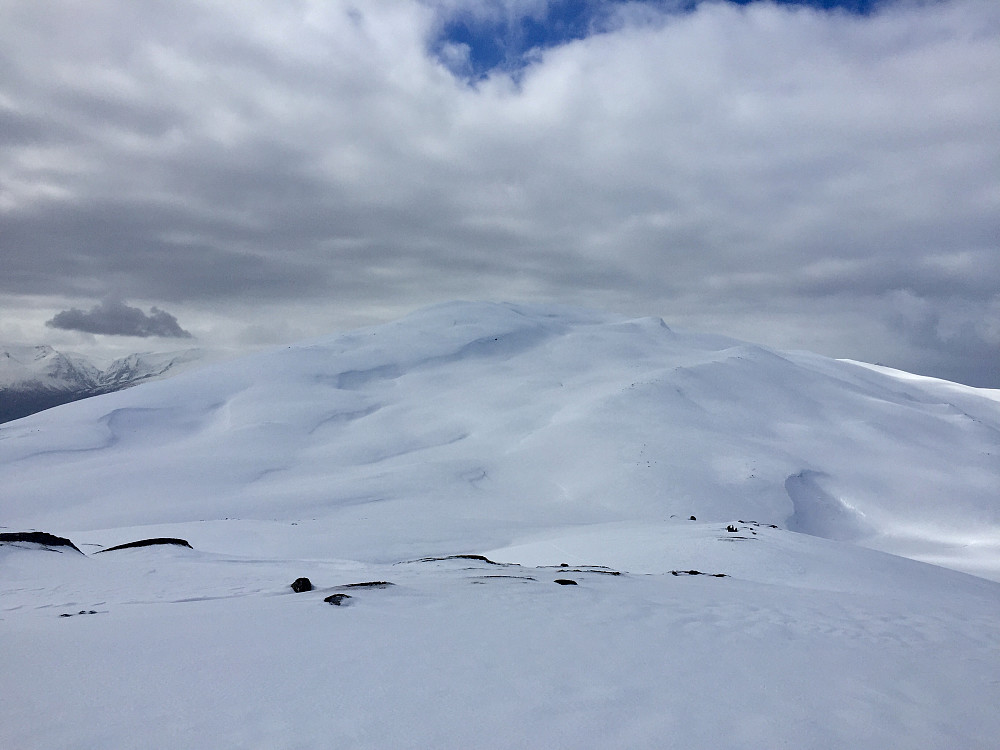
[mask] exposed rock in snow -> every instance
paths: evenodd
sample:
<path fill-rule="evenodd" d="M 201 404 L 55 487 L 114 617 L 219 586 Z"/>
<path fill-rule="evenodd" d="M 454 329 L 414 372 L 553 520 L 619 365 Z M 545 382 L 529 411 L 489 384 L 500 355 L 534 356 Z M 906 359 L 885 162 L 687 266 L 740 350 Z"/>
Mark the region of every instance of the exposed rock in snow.
<path fill-rule="evenodd" d="M 154 546 L 167 545 L 180 546 L 190 548 L 192 547 L 185 539 L 166 537 L 157 537 L 159 538 L 146 539 L 130 542 L 109 547 L 98 552 L 106 552 L 127 549 Z"/>
<path fill-rule="evenodd" d="M 54 549 L 61 552 L 63 548 L 68 548 L 77 552 L 81 552 L 69 539 L 61 537 L 46 532 L 31 531 L 27 532 L 0 532 L 0 544 L 23 545 L 37 546 L 47 549 Z"/>

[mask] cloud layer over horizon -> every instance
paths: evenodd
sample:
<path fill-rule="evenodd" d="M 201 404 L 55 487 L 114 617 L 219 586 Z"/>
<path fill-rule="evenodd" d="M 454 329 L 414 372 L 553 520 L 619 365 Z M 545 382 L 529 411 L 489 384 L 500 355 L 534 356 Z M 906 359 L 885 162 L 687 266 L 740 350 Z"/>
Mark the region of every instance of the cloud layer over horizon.
<path fill-rule="evenodd" d="M 248 6 L 195 1 L 66 3 L 11 0 L 0 9 L 0 244 L 0 337 L 40 335 L 56 313 L 115 295 L 173 311 L 203 341 L 252 344 L 307 337 L 454 298 L 546 300 L 663 317 L 673 325 L 885 364 L 1000 388 L 1000 4 L 986 0 L 886 3 L 866 15 L 769 4 L 706 3 L 689 12 L 670 12 L 678 3 L 620 3 L 584 36 L 524 54 L 521 68 L 461 76 L 462 40 L 447 36 L 457 18 L 479 13 L 543 13 L 545 0 L 362 3 L 309 1 Z"/>

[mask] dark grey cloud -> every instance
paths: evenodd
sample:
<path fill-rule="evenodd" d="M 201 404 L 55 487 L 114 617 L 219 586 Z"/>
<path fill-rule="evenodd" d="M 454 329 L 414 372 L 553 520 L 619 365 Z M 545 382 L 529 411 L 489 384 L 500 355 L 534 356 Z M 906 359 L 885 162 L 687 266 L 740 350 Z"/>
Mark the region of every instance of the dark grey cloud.
<path fill-rule="evenodd" d="M 923 368 L 947 379 L 957 380 L 979 386 L 996 387 L 1000 364 L 1000 296 L 995 296 L 988 304 L 990 309 L 962 298 L 942 302 L 935 298 L 922 297 L 908 289 L 891 294 L 888 301 L 890 305 L 886 320 L 895 332 L 919 349 Z"/>
<path fill-rule="evenodd" d="M 470 86 L 431 54 L 444 17 L 469 6 L 465 1 L 229 5 L 195 0 L 99 0 L 75 5 L 46 0 L 9 0 L 0 5 L 0 321 L 18 320 L 19 331 L 41 330 L 54 314 L 117 293 L 158 302 L 222 343 L 246 341 L 251 330 L 280 330 L 303 337 L 403 313 L 417 306 L 451 298 L 550 300 L 662 316 L 675 325 L 927 371 L 999 386 L 988 348 L 1000 314 L 1000 5 L 990 0 L 890 3 L 867 18 L 757 3 L 743 9 L 709 2 L 682 16 L 622 6 L 622 17 L 602 34 L 543 51 L 514 80 L 500 73 Z M 901 310 L 907 293 L 938 315 L 937 326 Z M 539 13 L 544 0 L 518 0 L 484 7 Z M 967 321 L 979 335 L 956 335 Z"/>
<path fill-rule="evenodd" d="M 139 308 L 129 306 L 122 301 L 113 299 L 106 299 L 87 311 L 75 308 L 60 312 L 45 324 L 49 327 L 95 334 L 144 337 L 192 338 L 192 334 L 180 327 L 176 317 L 154 306 L 147 315 Z"/>

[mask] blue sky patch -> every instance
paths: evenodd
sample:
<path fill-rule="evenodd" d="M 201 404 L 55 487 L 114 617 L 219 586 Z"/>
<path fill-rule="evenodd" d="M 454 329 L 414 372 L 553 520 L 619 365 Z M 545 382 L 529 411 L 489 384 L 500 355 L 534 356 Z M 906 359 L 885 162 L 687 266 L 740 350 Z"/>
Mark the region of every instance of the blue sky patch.
<path fill-rule="evenodd" d="M 532 52 L 551 48 L 607 30 L 609 21 L 616 9 L 631 0 L 553 0 L 548 3 L 543 15 L 531 14 L 487 14 L 461 10 L 444 21 L 432 51 L 456 74 L 471 81 L 481 80 L 498 71 L 515 75 L 530 63 Z M 829 10 L 839 10 L 861 15 L 869 14 L 885 0 L 771 0 L 779 5 L 797 5 Z M 667 12 L 692 11 L 700 4 L 698 0 L 680 3 L 675 0 L 652 0 L 642 3 L 632 3 Z M 762 0 L 722 0 L 732 4 L 745 6 Z"/>

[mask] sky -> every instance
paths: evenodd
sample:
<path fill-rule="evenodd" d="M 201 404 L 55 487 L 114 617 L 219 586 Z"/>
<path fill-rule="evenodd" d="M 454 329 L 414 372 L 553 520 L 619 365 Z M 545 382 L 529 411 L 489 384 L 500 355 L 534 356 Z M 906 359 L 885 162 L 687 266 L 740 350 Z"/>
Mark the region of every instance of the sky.
<path fill-rule="evenodd" d="M 1000 387 L 1000 4 L 992 0 L 817 0 L 813 2 L 470 0 L 227 2 L 204 0 L 5 0 L 0 6 L 0 344 L 42 344 L 99 357 L 197 347 L 235 352 L 296 341 L 398 317 L 420 307 L 452 299 L 556 302 L 639 316 L 658 316 L 677 329 L 725 334 L 776 347 L 863 360 L 980 386 Z"/>

